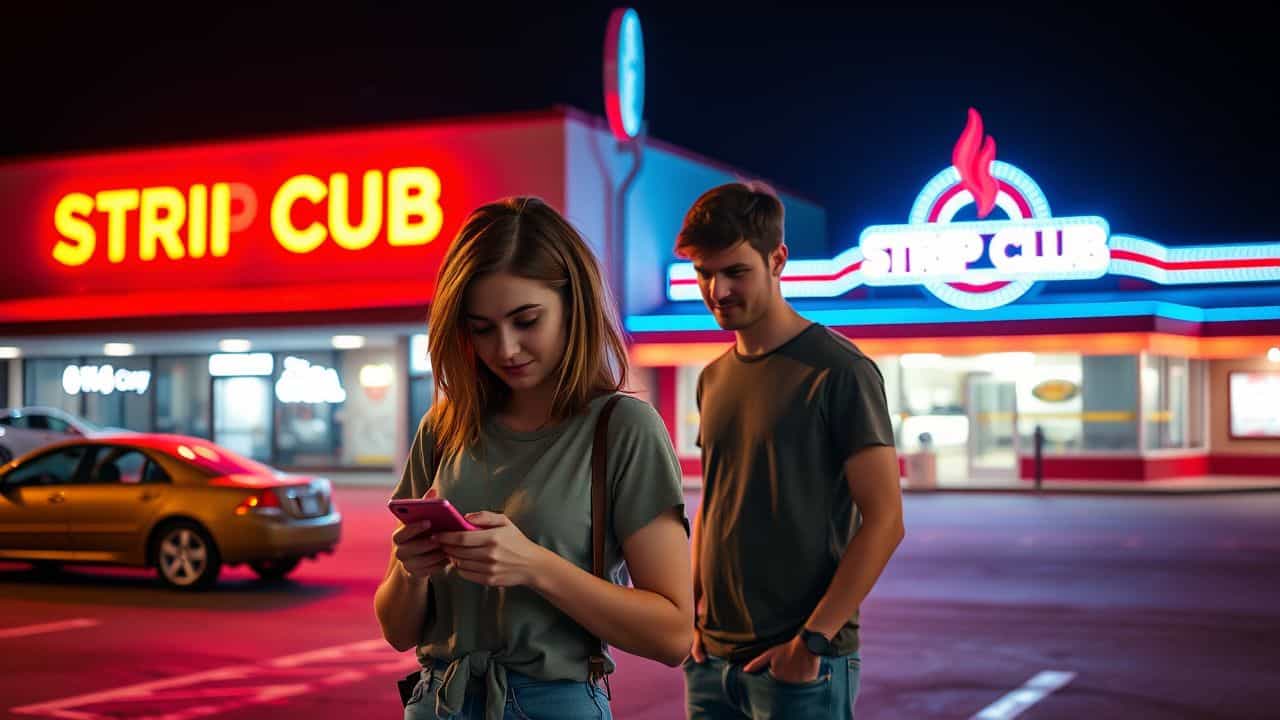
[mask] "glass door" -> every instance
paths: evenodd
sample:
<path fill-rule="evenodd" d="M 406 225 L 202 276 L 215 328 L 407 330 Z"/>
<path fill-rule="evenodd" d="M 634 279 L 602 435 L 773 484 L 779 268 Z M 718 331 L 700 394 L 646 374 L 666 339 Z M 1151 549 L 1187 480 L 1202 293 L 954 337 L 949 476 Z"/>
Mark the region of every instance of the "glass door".
<path fill-rule="evenodd" d="M 976 373 L 967 377 L 967 401 L 966 406 L 969 422 L 968 463 L 970 477 L 974 479 L 997 479 L 1015 481 L 1018 477 L 1018 458 L 1019 444 L 1015 382 L 997 379 L 990 374 Z"/>
<path fill-rule="evenodd" d="M 234 452 L 264 462 L 271 462 L 272 400 L 272 386 L 270 377 L 216 377 L 213 381 L 214 430 L 213 442 Z"/>

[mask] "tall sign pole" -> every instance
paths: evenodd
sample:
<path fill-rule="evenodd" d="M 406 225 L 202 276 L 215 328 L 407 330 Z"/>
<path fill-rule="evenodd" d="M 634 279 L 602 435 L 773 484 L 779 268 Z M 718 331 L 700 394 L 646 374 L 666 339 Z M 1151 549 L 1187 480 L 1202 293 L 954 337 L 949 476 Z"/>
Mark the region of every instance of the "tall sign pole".
<path fill-rule="evenodd" d="M 607 236 L 605 244 L 609 282 L 615 294 L 620 317 L 625 319 L 627 290 L 625 269 L 626 239 L 626 197 L 641 168 L 643 157 L 643 120 L 645 81 L 644 45 L 638 12 L 631 8 L 617 8 L 612 12 L 607 27 L 603 62 L 604 98 L 607 119 L 618 151 L 632 154 L 631 167 L 612 193 L 607 221 Z M 612 182 L 612 163 L 609 163 L 611 178 Z"/>

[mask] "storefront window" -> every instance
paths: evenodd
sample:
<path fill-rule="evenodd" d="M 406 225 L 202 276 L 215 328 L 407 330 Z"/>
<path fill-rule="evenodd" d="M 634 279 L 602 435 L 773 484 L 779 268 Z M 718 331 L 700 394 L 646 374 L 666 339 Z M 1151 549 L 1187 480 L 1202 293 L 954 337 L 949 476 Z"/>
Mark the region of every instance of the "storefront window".
<path fill-rule="evenodd" d="M 1080 356 L 1008 352 L 966 356 L 945 356 L 934 353 L 915 353 L 879 360 L 888 388 L 896 389 L 898 405 L 897 441 L 902 452 L 911 453 L 928 450 L 936 454 L 939 477 L 954 481 L 978 477 L 1017 477 L 1020 456 L 1032 453 L 1032 437 L 1037 426 L 1044 430 L 1047 452 L 1071 452 L 1081 445 L 1081 417 L 1078 389 L 1081 377 Z M 1060 389 L 1056 395 L 1043 392 L 1048 385 Z"/>
<path fill-rule="evenodd" d="M 63 384 L 65 370 L 69 367 L 81 365 L 78 358 L 43 359 L 28 359 L 24 361 L 24 404 L 30 406 L 35 405 L 58 408 L 76 415 L 83 415 L 82 398 L 78 388 L 76 393 L 70 393 L 65 390 Z"/>
<path fill-rule="evenodd" d="M 343 429 L 341 425 L 342 411 L 347 399 L 347 391 L 338 372 L 339 357 L 337 352 L 318 352 L 314 353 L 277 353 L 278 362 L 274 386 L 276 454 L 277 464 L 288 467 L 332 467 L 341 464 Z"/>
<path fill-rule="evenodd" d="M 1203 360 L 1190 360 L 1189 365 L 1188 424 L 1188 447 L 1204 449 L 1207 445 L 1206 438 L 1207 410 L 1207 387 L 1208 363 Z"/>
<path fill-rule="evenodd" d="M 1020 450 L 1023 455 L 1033 455 L 1036 427 L 1041 429 L 1044 441 L 1043 452 L 1047 454 L 1067 454 L 1079 452 L 1085 448 L 1085 425 L 1092 418 L 1085 413 L 1081 387 L 1085 384 L 1084 357 L 1076 354 L 1035 354 L 1025 370 L 1018 375 L 1016 381 Z"/>
<path fill-rule="evenodd" d="M 434 376 L 429 374 L 425 376 L 414 377 L 410 379 L 410 419 L 409 430 L 410 440 L 415 435 L 422 419 L 428 412 L 433 404 L 434 394 Z"/>
<path fill-rule="evenodd" d="M 245 456 L 264 462 L 271 462 L 272 416 L 272 377 L 254 376 L 222 376 L 213 379 L 214 443 Z"/>
<path fill-rule="evenodd" d="M 971 357 L 948 357 L 935 353 L 909 353 L 898 357 L 901 390 L 902 418 L 898 431 L 900 446 L 906 452 L 916 452 L 927 446 L 939 454 L 940 473 L 944 475 L 961 475 L 965 473 L 965 453 L 969 438 L 970 420 L 966 412 L 966 385 L 968 376 L 976 372 L 976 361 Z"/>
<path fill-rule="evenodd" d="M 873 358 L 883 378 L 888 411 L 890 416 L 896 444 L 901 447 L 902 399 L 901 368 L 898 356 L 882 356 Z"/>
<path fill-rule="evenodd" d="M 1087 451 L 1136 451 L 1138 447 L 1138 399 L 1136 387 L 1138 374 L 1138 357 L 1134 355 L 1085 356 L 1082 361 L 1082 381 L 1081 385 L 1083 433 L 1083 449 Z"/>
<path fill-rule="evenodd" d="M 892 405 L 895 394 L 900 405 L 896 425 L 898 448 L 907 454 L 928 448 L 936 454 L 939 477 L 954 481 L 980 477 L 1018 477 L 1021 460 L 1034 455 L 1036 430 L 1041 430 L 1045 455 L 1138 451 L 1139 404 L 1137 393 L 1138 356 L 1089 356 L 1072 353 L 1003 352 L 969 356 L 945 356 L 933 353 L 919 353 L 878 359 L 881 368 L 892 368 L 885 374 Z"/>
<path fill-rule="evenodd" d="M 348 394 L 340 412 L 342 434 L 342 464 L 354 466 L 391 466 L 394 461 L 397 398 L 403 391 L 394 348 L 366 348 L 341 353 L 341 381 Z"/>
<path fill-rule="evenodd" d="M 698 378 L 703 368 L 699 366 L 682 366 L 677 368 L 677 403 L 676 436 L 677 454 L 682 457 L 701 457 L 701 451 L 697 444 L 700 420 L 696 394 Z"/>
<path fill-rule="evenodd" d="M 409 417 L 408 428 L 410 445 L 422 419 L 427 414 L 433 402 L 434 396 L 434 379 L 428 351 L 428 336 L 424 334 L 410 335 L 408 364 L 409 370 Z"/>
<path fill-rule="evenodd" d="M 192 356 L 188 357 L 160 357 L 156 359 L 156 375 L 154 379 L 156 406 L 155 428 L 157 432 L 171 433 L 206 438 L 211 438 L 209 424 L 211 387 L 207 356 Z"/>
<path fill-rule="evenodd" d="M 1190 388 L 1190 374 L 1188 359 L 1144 354 L 1142 372 L 1143 417 L 1146 449 L 1182 448 L 1188 445 L 1187 422 Z"/>
<path fill-rule="evenodd" d="M 84 396 L 84 418 L 101 426 L 141 432 L 152 431 L 151 402 L 154 391 L 152 363 L 150 357 L 98 357 L 89 359 L 77 368 L 69 366 L 64 369 L 64 391 Z"/>

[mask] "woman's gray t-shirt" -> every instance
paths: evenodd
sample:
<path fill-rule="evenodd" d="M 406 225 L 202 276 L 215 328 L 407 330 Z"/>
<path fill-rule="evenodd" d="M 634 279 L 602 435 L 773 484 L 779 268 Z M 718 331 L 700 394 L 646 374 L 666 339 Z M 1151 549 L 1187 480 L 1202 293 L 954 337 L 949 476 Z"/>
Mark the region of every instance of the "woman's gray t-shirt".
<path fill-rule="evenodd" d="M 491 418 L 483 424 L 479 446 L 441 460 L 434 487 L 463 514 L 483 510 L 505 514 L 528 538 L 591 573 L 592 569 L 591 494 L 591 451 L 597 418 L 609 394 L 592 400 L 587 411 L 550 428 L 532 432 L 514 432 Z M 429 580 L 427 613 L 417 654 L 424 667 L 441 660 L 451 663 L 436 707 L 459 707 L 470 682 L 484 683 L 491 705 L 505 701 L 506 669 L 543 680 L 587 680 L 589 656 L 599 649 L 597 642 L 586 630 L 529 587 L 491 588 L 466 581 L 451 568 Z M 622 396 L 609 419 L 607 478 L 610 502 L 605 558 L 608 576 L 615 579 L 623 563 L 621 543 L 662 513 L 676 507 L 687 531 L 680 468 L 664 423 L 652 406 L 635 398 Z M 395 498 L 422 497 L 433 485 L 431 476 L 433 441 L 424 419 L 417 432 Z M 605 653 L 609 672 L 614 661 Z"/>

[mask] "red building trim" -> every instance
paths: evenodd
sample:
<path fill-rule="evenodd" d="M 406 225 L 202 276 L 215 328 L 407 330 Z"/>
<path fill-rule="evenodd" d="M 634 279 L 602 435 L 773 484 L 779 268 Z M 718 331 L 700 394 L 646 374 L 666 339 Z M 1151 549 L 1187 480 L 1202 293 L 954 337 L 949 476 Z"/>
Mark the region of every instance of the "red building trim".
<path fill-rule="evenodd" d="M 677 369 L 673 367 L 656 367 L 655 372 L 655 388 L 653 389 L 654 405 L 662 417 L 674 447 L 678 447 L 676 434 L 677 432 L 675 419 L 677 410 Z"/>
<path fill-rule="evenodd" d="M 1132 456 L 1110 457 L 1044 457 L 1043 462 L 1044 478 L 1048 480 L 1063 480 L 1109 482 L 1140 482 L 1213 475 L 1262 476 L 1280 476 L 1280 455 L 1250 455 L 1199 454 L 1177 457 L 1148 457 Z M 1034 480 L 1034 459 L 1023 455 L 1020 459 L 1020 479 Z"/>
<path fill-rule="evenodd" d="M 670 437 L 673 447 L 679 448 L 677 435 L 678 389 L 678 368 L 669 366 L 655 367 L 655 386 L 653 390 L 654 404 L 662 418 Z M 699 457 L 678 456 L 682 474 L 686 476 L 701 476 L 701 461 Z"/>
<path fill-rule="evenodd" d="M 1240 454 L 1213 454 L 1209 458 L 1210 473 L 1220 475 L 1261 476 L 1280 476 L 1280 455 Z"/>

